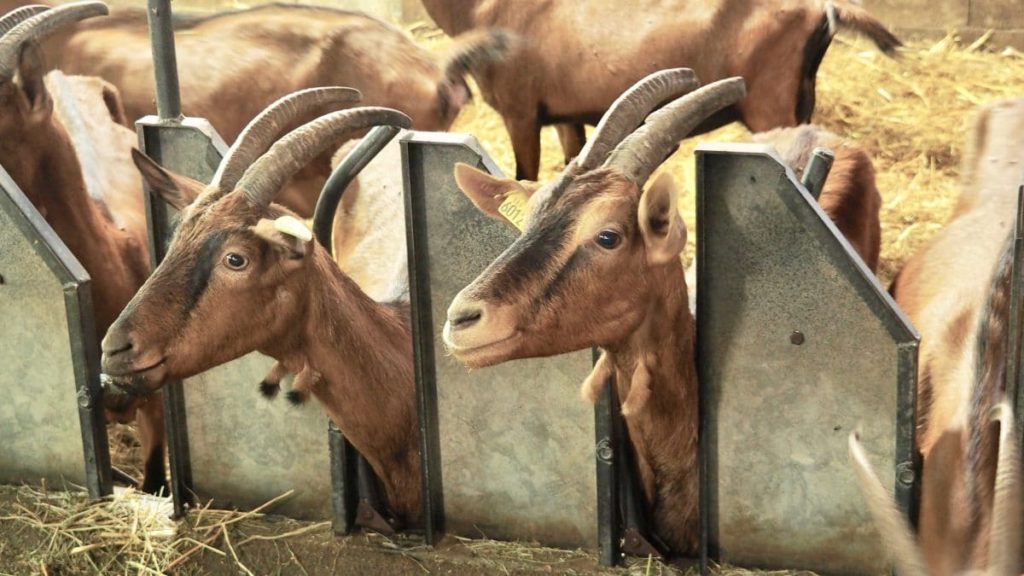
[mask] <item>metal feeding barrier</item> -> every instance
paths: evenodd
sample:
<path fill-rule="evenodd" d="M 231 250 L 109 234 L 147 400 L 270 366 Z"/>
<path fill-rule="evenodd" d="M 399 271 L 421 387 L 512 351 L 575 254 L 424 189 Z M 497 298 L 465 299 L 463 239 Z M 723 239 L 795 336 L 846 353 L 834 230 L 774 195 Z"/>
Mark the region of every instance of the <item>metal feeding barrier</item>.
<path fill-rule="evenodd" d="M 884 483 L 895 487 L 896 501 L 913 522 L 916 517 L 919 460 L 914 443 L 918 334 L 810 194 L 766 145 L 703 145 L 697 149 L 698 273 L 697 308 L 697 352 L 701 410 L 702 524 L 707 554 L 721 561 L 750 567 L 806 569 L 829 573 L 882 573 L 887 560 L 847 458 L 847 436 L 858 428 Z"/>
<path fill-rule="evenodd" d="M 606 399 L 595 413 L 574 392 L 590 372 L 593 359 L 591 352 L 579 352 L 550 359 L 524 360 L 470 372 L 445 353 L 441 338 L 445 311 L 452 298 L 517 237 L 510 228 L 481 214 L 458 189 L 452 172 L 457 161 L 500 175 L 500 171 L 475 139 L 465 134 L 411 133 L 401 139 L 415 362 L 423 463 L 424 518 L 428 541 L 434 542 L 442 531 L 474 537 L 533 540 L 559 546 L 600 548 L 602 563 L 614 564 L 618 557 L 618 541 L 614 455 L 619 446 L 610 423 L 611 403 Z"/>
<path fill-rule="evenodd" d="M 6 400 L 0 404 L 0 483 L 45 482 L 58 488 L 69 483 L 85 486 L 93 499 L 112 493 L 110 460 L 107 441 L 89 275 L 8 174 L 0 166 L 0 315 L 4 320 L 4 329 L 0 331 L 0 388 L 6 392 Z"/>

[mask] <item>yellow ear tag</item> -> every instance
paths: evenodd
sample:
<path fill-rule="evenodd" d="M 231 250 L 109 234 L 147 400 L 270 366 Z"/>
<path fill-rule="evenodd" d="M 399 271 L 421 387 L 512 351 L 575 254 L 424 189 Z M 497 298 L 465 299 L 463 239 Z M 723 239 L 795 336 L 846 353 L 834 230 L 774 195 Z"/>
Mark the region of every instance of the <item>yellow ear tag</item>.
<path fill-rule="evenodd" d="M 505 200 L 498 206 L 498 212 L 503 216 L 520 231 L 523 231 L 528 199 L 527 195 L 517 188 L 515 188 L 506 193 Z"/>
<path fill-rule="evenodd" d="M 291 236 L 303 242 L 308 242 L 312 240 L 313 236 L 309 228 L 300 220 L 290 215 L 286 215 L 275 219 L 274 224 L 275 229 L 280 232 Z"/>

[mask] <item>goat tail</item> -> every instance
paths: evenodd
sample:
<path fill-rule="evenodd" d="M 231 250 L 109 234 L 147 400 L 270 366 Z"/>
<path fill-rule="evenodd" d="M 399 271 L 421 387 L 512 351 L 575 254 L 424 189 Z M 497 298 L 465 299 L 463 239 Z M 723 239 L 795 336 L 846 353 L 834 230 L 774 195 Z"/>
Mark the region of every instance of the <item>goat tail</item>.
<path fill-rule="evenodd" d="M 888 28 L 859 5 L 849 0 L 827 0 L 826 5 L 826 15 L 832 29 L 850 30 L 869 38 L 885 55 L 894 56 L 897 48 L 903 45 L 901 41 Z"/>
<path fill-rule="evenodd" d="M 467 74 L 475 72 L 482 67 L 506 58 L 511 51 L 515 36 L 505 30 L 494 28 L 481 30 L 476 30 L 459 35 L 455 40 L 445 59 L 444 66 L 445 75 L 450 79 L 461 79 Z"/>
<path fill-rule="evenodd" d="M 848 445 L 850 460 L 856 474 L 859 487 L 889 555 L 896 565 L 896 572 L 903 576 L 927 576 L 928 571 L 910 526 L 888 492 L 883 486 L 874 471 L 861 444 L 857 432 L 852 432 L 849 437 Z"/>

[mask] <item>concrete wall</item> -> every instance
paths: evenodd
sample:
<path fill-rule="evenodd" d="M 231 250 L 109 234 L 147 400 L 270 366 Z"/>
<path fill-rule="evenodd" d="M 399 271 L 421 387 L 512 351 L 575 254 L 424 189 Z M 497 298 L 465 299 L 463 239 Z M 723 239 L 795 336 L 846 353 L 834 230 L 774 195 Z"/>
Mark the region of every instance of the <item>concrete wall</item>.
<path fill-rule="evenodd" d="M 959 32 L 965 42 L 970 42 L 990 30 L 994 33 L 988 45 L 996 50 L 1011 45 L 1024 50 L 1024 0 L 864 0 L 864 6 L 885 23 L 907 37 L 921 36 L 928 37 L 940 37 L 951 31 Z"/>
<path fill-rule="evenodd" d="M 420 0 L 252 0 L 248 1 L 230 0 L 175 0 L 172 5 L 174 11 L 216 11 L 245 8 L 273 2 L 279 2 L 287 4 L 305 4 L 325 6 L 341 9 L 361 11 L 385 20 L 393 22 L 411 23 L 430 20 Z M 146 4 L 145 0 L 104 0 L 109 4 L 121 6 L 133 6 L 142 7 Z M 56 0 L 60 2 L 71 0 Z"/>

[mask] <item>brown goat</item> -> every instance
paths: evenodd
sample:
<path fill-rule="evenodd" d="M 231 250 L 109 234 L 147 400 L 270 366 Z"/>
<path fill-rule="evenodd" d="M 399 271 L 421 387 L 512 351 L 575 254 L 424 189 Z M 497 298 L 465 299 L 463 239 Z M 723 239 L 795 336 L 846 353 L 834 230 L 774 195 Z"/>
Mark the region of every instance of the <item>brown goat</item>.
<path fill-rule="evenodd" d="M 919 524 L 920 544 L 930 573 L 944 575 L 985 568 L 989 554 L 988 528 L 991 524 L 994 479 L 998 436 L 988 421 L 989 412 L 1002 393 L 1007 353 L 1014 222 L 1024 154 L 1024 99 L 1000 102 L 983 108 L 976 121 L 964 165 L 963 192 L 953 218 L 925 249 L 914 255 L 894 281 L 891 292 L 922 335 L 918 379 L 918 446 L 923 456 L 922 497 Z"/>
<path fill-rule="evenodd" d="M 815 148 L 821 147 L 829 149 L 834 155 L 834 161 L 818 200 L 822 209 L 861 257 L 872 273 L 877 270 L 879 257 L 881 228 L 879 217 L 881 198 L 876 186 L 874 167 L 868 154 L 855 144 L 812 124 L 789 128 L 781 128 L 753 135 L 753 141 L 772 144 L 783 160 L 800 178 Z"/>
<path fill-rule="evenodd" d="M 508 39 L 501 33 L 475 32 L 459 38 L 440 62 L 401 30 L 365 14 L 311 6 L 276 4 L 206 16 L 182 14 L 175 17 L 176 46 L 183 114 L 207 118 L 228 143 L 234 140 L 249 120 L 276 99 L 302 88 L 329 85 L 352 86 L 360 91 L 366 104 L 395 108 L 409 115 L 418 130 L 446 130 L 472 95 L 463 77 L 482 63 L 501 56 Z M 130 121 L 155 112 L 154 72 L 144 9 L 118 8 L 109 18 L 80 25 L 76 31 L 55 38 L 43 46 L 55 66 L 67 72 L 100 76 L 120 89 Z M 330 154 L 325 154 L 295 177 L 280 201 L 305 216 L 311 215 L 320 191 L 329 173 Z M 312 112 L 292 126 L 315 116 Z"/>
<path fill-rule="evenodd" d="M 296 116 L 348 97 L 349 89 L 322 88 L 303 91 L 282 99 L 255 118 L 230 149 L 212 183 L 208 186 L 167 172 L 140 153 L 134 157 L 150 187 L 181 210 L 181 220 L 164 260 L 103 338 L 103 370 L 121 386 L 140 394 L 158 389 L 169 379 L 186 378 L 255 350 L 275 358 L 290 372 L 314 371 L 310 391 L 354 446 L 365 456 L 380 479 L 389 508 L 401 522 L 416 522 L 420 511 L 420 476 L 410 326 L 404 307 L 375 302 L 339 269 L 301 221 L 271 201 L 294 173 L 344 135 L 382 123 L 408 127 L 409 119 L 395 110 L 367 107 L 331 113 L 300 127 L 270 146 L 281 127 L 289 125 Z"/>
<path fill-rule="evenodd" d="M 680 255 L 686 241 L 687 229 L 676 208 L 677 190 L 666 173 L 644 191 L 643 184 L 679 141 L 707 117 L 744 97 L 742 79 L 720 80 L 674 101 L 642 121 L 656 105 L 693 89 L 697 82 L 691 70 L 668 70 L 647 77 L 619 98 L 605 116 L 588 146 L 553 182 L 538 186 L 497 178 L 462 164 L 456 167 L 458 185 L 482 210 L 499 219 L 498 205 L 517 195 L 529 196 L 523 234 L 451 302 L 444 332 L 444 343 L 459 361 L 473 367 L 600 346 L 605 350 L 582 388 L 584 395 L 593 399 L 608 374 L 615 375 L 646 505 L 653 513 L 656 531 L 675 553 L 695 555 L 698 537 L 697 444 L 697 383 L 694 360 L 694 321 L 687 305 L 687 291 Z"/>
<path fill-rule="evenodd" d="M 149 274 L 142 183 L 129 161 L 135 134 L 115 121 L 124 117 L 115 88 L 95 78 L 69 77 L 55 71 L 45 75 L 35 40 L 48 29 L 107 12 L 104 4 L 92 1 L 42 12 L 25 10 L 4 16 L 0 31 L 8 31 L 0 39 L 0 162 L 91 276 L 95 323 L 98 340 Z M 164 433 L 162 404 L 159 397 L 135 401 L 114 395 L 107 396 L 107 419 L 125 422 L 137 416 L 145 463 L 144 491 L 157 492 L 166 487 L 163 456 Z"/>
<path fill-rule="evenodd" d="M 990 527 L 988 531 L 978 533 L 975 537 L 988 543 L 987 568 L 977 573 L 994 576 L 1018 576 L 1020 572 L 1021 534 L 1021 488 L 1020 453 L 1015 434 L 1013 411 L 1008 402 L 1004 401 L 993 410 L 993 419 L 999 422 L 998 452 L 997 456 Z M 937 572 L 932 572 L 920 546 L 916 545 L 911 528 L 875 474 L 856 434 L 852 432 L 849 443 L 850 456 L 863 494 L 888 552 L 901 576 L 937 576 Z M 987 428 L 988 422 L 978 422 Z"/>
<path fill-rule="evenodd" d="M 681 66 L 692 68 L 705 82 L 738 75 L 745 79 L 750 97 L 706 120 L 697 130 L 708 130 L 738 119 L 754 132 L 808 122 L 815 106 L 815 76 L 837 26 L 864 34 L 887 54 L 901 44 L 897 38 L 859 6 L 848 0 L 693 0 L 622 2 L 615 0 L 580 2 L 572 0 L 520 0 L 512 3 L 477 0 L 423 0 L 428 12 L 444 31 L 453 36 L 475 28 L 501 27 L 522 38 L 507 59 L 497 62 L 477 74 L 485 100 L 504 118 L 515 151 L 517 179 L 537 179 L 540 159 L 540 126 L 557 123 L 566 161 L 580 152 L 584 139 L 584 124 L 594 124 L 617 96 L 637 80 L 656 70 Z"/>

